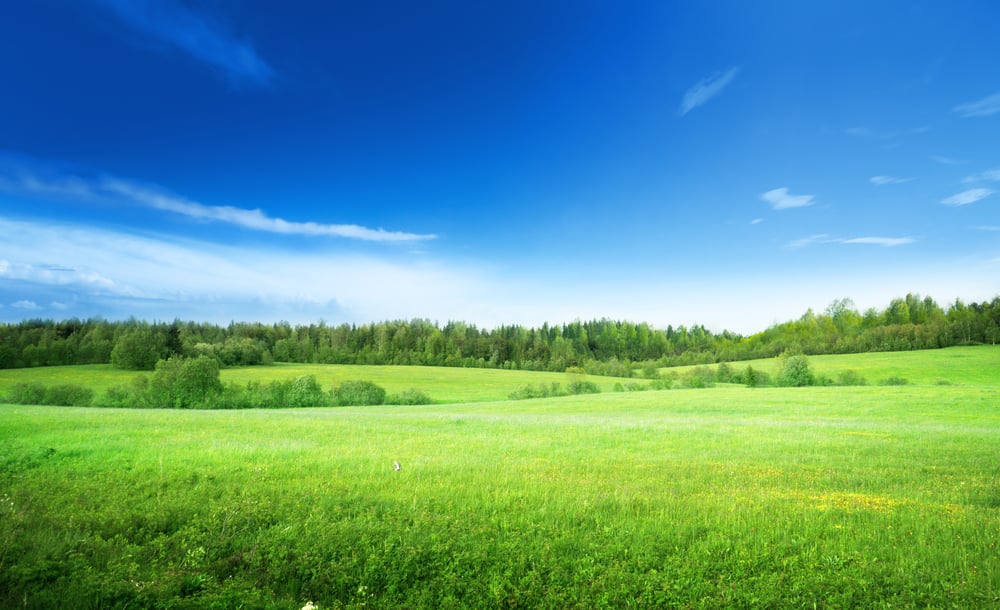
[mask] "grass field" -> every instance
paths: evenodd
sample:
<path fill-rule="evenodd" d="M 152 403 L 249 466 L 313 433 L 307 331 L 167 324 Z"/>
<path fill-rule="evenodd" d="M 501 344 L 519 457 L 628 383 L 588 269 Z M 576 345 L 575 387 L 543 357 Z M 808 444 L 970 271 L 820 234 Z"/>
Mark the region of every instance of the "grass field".
<path fill-rule="evenodd" d="M 810 363 L 817 373 L 836 379 L 838 372 L 852 369 L 863 375 L 870 384 L 876 384 L 890 377 L 899 377 L 918 385 L 934 385 L 947 384 L 989 386 L 1000 386 L 1000 346 L 964 346 L 933 350 L 808 356 Z M 776 376 L 781 364 L 779 358 L 729 363 L 734 370 L 742 370 L 748 365 Z M 693 366 L 660 369 L 664 371 L 674 370 L 682 374 Z"/>
<path fill-rule="evenodd" d="M 314 375 L 326 390 L 346 380 L 369 380 L 383 387 L 391 394 L 415 388 L 423 391 L 437 403 L 508 400 L 510 393 L 526 385 L 560 383 L 564 388 L 572 377 L 564 373 L 435 367 L 295 364 L 276 364 L 271 366 L 261 366 L 225 369 L 220 373 L 223 383 L 233 382 L 243 385 L 252 380 L 264 382 L 293 379 L 303 375 Z M 108 365 L 84 365 L 0 370 L 0 398 L 16 383 L 38 383 L 49 385 L 64 383 L 77 384 L 92 388 L 98 394 L 114 386 L 127 384 L 136 376 L 150 373 L 120 370 Z M 616 383 L 631 381 L 623 378 L 583 375 L 579 378 L 597 383 L 602 391 L 610 391 Z"/>
<path fill-rule="evenodd" d="M 453 388 L 448 384 L 499 385 L 503 371 L 467 371 L 470 377 L 439 379 L 441 397 L 484 391 L 481 402 L 422 406 L 260 411 L 182 411 L 0 406 L 0 607 L 300 608 L 309 600 L 321 608 L 604 607 L 841 607 L 1000 607 L 1000 404 L 996 390 L 1000 369 L 950 369 L 951 385 L 936 385 L 935 355 L 953 360 L 952 349 L 918 354 L 865 355 L 849 364 L 874 382 L 893 366 L 914 385 L 893 387 L 742 388 L 617 393 L 519 401 L 494 400 L 500 389 Z M 976 363 L 996 362 L 996 349 L 960 348 Z"/>

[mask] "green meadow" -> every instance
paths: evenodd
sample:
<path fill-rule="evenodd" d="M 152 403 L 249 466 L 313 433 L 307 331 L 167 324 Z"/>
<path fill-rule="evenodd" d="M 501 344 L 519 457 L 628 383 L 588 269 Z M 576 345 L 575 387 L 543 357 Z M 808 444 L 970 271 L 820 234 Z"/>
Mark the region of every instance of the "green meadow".
<path fill-rule="evenodd" d="M 367 378 L 393 391 L 418 386 L 439 402 L 434 405 L 243 411 L 137 410 L 0 405 L 0 607 L 149 608 L 331 608 L 603 607 L 971 608 L 1000 607 L 1000 348 L 974 348 L 810 358 L 818 374 L 842 367 L 858 371 L 871 385 L 850 387 L 757 388 L 723 385 L 714 388 L 615 393 L 608 378 L 601 394 L 515 401 L 503 400 L 520 385 L 566 379 L 559 374 L 464 369 L 279 366 L 223 371 L 223 380 L 278 379 L 313 373 L 326 386 L 343 379 Z M 134 376 L 99 366 L 0 372 L 0 392 L 26 375 L 92 375 L 110 387 Z M 909 386 L 877 386 L 887 376 L 905 377 Z"/>

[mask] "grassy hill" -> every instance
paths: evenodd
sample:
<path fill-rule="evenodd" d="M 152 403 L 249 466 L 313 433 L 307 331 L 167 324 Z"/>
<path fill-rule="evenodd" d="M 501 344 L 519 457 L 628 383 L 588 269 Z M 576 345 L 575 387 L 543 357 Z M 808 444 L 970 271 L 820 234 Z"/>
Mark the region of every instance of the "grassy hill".
<path fill-rule="evenodd" d="M 249 381 L 265 382 L 292 379 L 304 375 L 314 375 L 325 389 L 348 380 L 369 380 L 383 387 L 390 393 L 399 392 L 414 388 L 424 391 L 436 402 L 450 403 L 461 402 L 507 400 L 511 392 L 526 385 L 561 383 L 564 387 L 572 378 L 564 373 L 439 367 L 298 364 L 277 364 L 270 366 L 259 366 L 224 369 L 221 373 L 223 383 L 234 382 L 243 386 Z M 129 383 L 134 377 L 151 373 L 119 370 L 109 365 L 80 365 L 0 370 L 0 398 L 16 383 L 39 383 L 46 385 L 65 383 L 77 384 L 92 388 L 96 393 L 105 392 L 108 388 Z M 615 383 L 628 382 L 629 379 L 584 375 L 578 377 L 596 383 L 604 391 L 610 391 Z"/>
<path fill-rule="evenodd" d="M 1000 604 L 1000 477 L 996 368 L 972 371 L 953 365 L 950 385 L 939 385 L 935 354 L 952 362 L 995 363 L 995 349 L 966 348 L 918 354 L 866 355 L 878 364 L 849 364 L 874 381 L 883 373 L 911 377 L 912 385 L 897 387 L 746 388 L 739 386 L 501 401 L 504 375 L 515 388 L 543 374 L 498 371 L 435 369 L 438 395 L 482 392 L 481 401 L 426 406 L 239 411 L 131 410 L 0 405 L 0 607 L 191 607 L 300 608 L 311 600 L 321 608 L 428 607 L 996 607 Z M 415 386 L 420 369 L 381 369 L 405 387 Z M 284 367 L 226 372 L 295 375 Z"/>
<path fill-rule="evenodd" d="M 847 370 L 853 370 L 865 377 L 871 385 L 890 377 L 901 377 L 914 384 L 923 385 L 955 384 L 960 385 L 1000 385 L 1000 347 L 983 345 L 954 347 L 935 350 L 927 350 L 808 356 L 809 361 L 815 372 L 836 380 L 837 373 Z M 728 363 L 736 370 L 742 370 L 748 365 L 776 376 L 781 363 L 780 358 L 771 358 Z M 660 370 L 682 373 L 694 367 L 686 366 Z"/>

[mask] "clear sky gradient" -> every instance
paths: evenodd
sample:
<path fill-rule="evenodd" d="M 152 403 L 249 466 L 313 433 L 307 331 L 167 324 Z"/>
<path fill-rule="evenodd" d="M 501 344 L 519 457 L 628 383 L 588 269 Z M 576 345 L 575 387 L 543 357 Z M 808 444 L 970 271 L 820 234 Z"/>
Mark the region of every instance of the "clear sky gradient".
<path fill-rule="evenodd" d="M 217 0 L 43 0 L 8 4 L 0 21 L 0 320 L 102 316 L 108 318 L 357 322 L 419 317 L 493 325 L 557 323 L 604 317 L 752 333 L 848 296 L 863 310 L 913 291 L 940 301 L 983 300 L 1000 294 L 1000 9 L 995 1 L 773 2 L 269 2 Z"/>

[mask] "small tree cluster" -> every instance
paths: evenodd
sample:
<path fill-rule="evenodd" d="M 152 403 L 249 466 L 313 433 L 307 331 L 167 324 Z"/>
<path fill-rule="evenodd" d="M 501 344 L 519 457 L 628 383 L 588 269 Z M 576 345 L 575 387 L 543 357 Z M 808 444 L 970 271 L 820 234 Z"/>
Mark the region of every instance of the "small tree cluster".
<path fill-rule="evenodd" d="M 5 398 L 6 402 L 14 404 L 63 406 L 91 406 L 95 393 L 89 388 L 74 384 L 61 384 L 48 386 L 38 383 L 18 383 L 13 386 Z"/>
<path fill-rule="evenodd" d="M 778 385 L 788 387 L 799 387 L 815 385 L 816 379 L 807 357 L 801 354 L 783 356 L 783 361 L 780 368 L 777 379 Z"/>
<path fill-rule="evenodd" d="M 332 391 L 333 406 L 371 406 L 384 404 L 386 397 L 386 390 L 370 381 L 360 380 L 344 381 Z"/>

